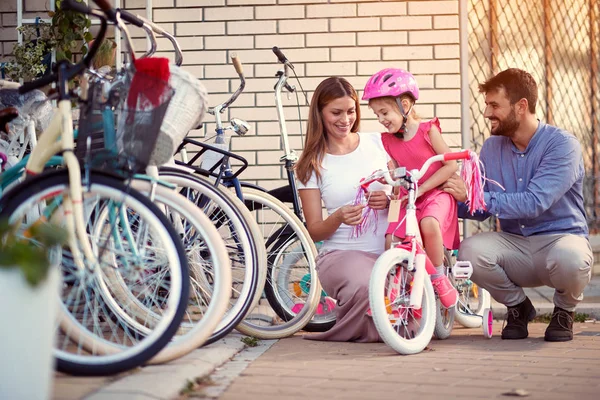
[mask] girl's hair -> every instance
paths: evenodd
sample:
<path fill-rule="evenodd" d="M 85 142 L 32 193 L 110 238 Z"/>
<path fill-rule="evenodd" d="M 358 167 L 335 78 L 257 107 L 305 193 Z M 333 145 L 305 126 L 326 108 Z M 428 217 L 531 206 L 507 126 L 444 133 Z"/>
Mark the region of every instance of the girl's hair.
<path fill-rule="evenodd" d="M 360 123 L 360 117 L 359 98 L 354 88 L 346 79 L 339 77 L 331 77 L 322 81 L 315 90 L 310 103 L 309 112 L 304 149 L 295 168 L 298 179 L 304 184 L 306 184 L 314 171 L 318 181 L 321 178 L 320 169 L 322 161 L 326 151 L 326 145 L 327 133 L 323 122 L 322 111 L 325 106 L 336 99 L 348 96 L 354 100 L 355 104 L 356 120 L 351 128 L 351 132 L 358 132 Z"/>
<path fill-rule="evenodd" d="M 390 96 L 387 96 L 379 98 L 390 106 L 394 108 L 398 112 L 400 112 L 400 107 L 397 101 L 396 102 L 396 97 Z M 413 96 L 407 93 L 400 95 L 400 103 L 405 99 L 410 101 L 414 105 L 416 102 Z M 395 137 L 402 139 L 404 138 L 404 131 L 394 132 Z M 415 118 L 419 118 L 413 108 L 410 114 L 414 116 Z M 373 99 L 369 100 L 369 105 L 371 105 L 371 101 L 377 99 L 377 97 Z"/>

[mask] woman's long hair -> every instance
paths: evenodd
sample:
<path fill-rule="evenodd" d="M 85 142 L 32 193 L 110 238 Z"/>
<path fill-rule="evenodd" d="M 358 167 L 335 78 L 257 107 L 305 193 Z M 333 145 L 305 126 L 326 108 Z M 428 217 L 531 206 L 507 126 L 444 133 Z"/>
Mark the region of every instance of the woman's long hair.
<path fill-rule="evenodd" d="M 298 179 L 304 184 L 306 184 L 314 171 L 318 181 L 321 178 L 320 169 L 323 158 L 326 152 L 326 147 L 327 133 L 325 129 L 322 117 L 322 111 L 325 106 L 336 99 L 348 96 L 355 100 L 356 120 L 351 128 L 351 132 L 358 132 L 360 123 L 360 111 L 358 95 L 353 87 L 346 79 L 339 77 L 331 77 L 322 81 L 315 90 L 310 103 L 305 143 L 303 151 L 295 168 Z"/>

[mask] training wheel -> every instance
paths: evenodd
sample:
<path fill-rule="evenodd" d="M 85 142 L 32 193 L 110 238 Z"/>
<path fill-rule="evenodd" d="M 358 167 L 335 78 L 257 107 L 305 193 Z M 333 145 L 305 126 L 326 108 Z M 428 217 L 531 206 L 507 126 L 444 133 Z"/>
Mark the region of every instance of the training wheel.
<path fill-rule="evenodd" d="M 485 308 L 482 315 L 483 319 L 482 328 L 484 337 L 488 338 L 488 339 L 492 337 L 493 333 L 493 314 L 491 309 L 489 308 Z"/>

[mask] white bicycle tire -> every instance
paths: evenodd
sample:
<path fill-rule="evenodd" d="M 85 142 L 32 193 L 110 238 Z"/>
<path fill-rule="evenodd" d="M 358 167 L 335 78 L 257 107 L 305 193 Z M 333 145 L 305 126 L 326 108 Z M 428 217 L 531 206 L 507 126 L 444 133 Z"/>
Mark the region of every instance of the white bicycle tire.
<path fill-rule="evenodd" d="M 213 183 L 199 175 L 188 175 L 183 171 L 163 167 L 160 171 L 160 178 L 177 185 L 179 189 L 188 188 L 206 196 L 232 218 L 236 217 L 243 220 L 245 227 L 236 226 L 236 231 L 250 236 L 247 244 L 242 235 L 238 239 L 244 247 L 245 261 L 249 263 L 244 268 L 244 281 L 256 281 L 252 284 L 243 283 L 242 289 L 237 292 L 238 297 L 225 314 L 207 343 L 212 343 L 228 334 L 241 322 L 248 311 L 254 308 L 259 300 L 255 293 L 262 293 L 266 279 L 268 264 L 265 244 L 262 233 L 250 212 L 242 201 L 230 190 L 222 190 L 224 187 L 215 187 Z M 231 287 L 230 292 L 234 293 L 239 289 Z"/>
<path fill-rule="evenodd" d="M 189 200 L 175 191 L 158 185 L 155 189 L 155 202 L 162 204 L 182 215 L 187 220 L 194 223 L 194 228 L 199 231 L 207 246 L 213 262 L 214 280 L 212 286 L 211 300 L 201 320 L 191 325 L 183 320 L 179 331 L 167 346 L 148 362 L 148 364 L 157 364 L 166 362 L 183 356 L 203 345 L 213 332 L 221 320 L 227 308 L 228 300 L 228 292 L 231 287 L 232 276 L 230 259 L 222 239 L 218 232 L 206 215 Z M 150 182 L 142 180 L 132 180 L 132 187 L 144 194 L 149 194 L 153 187 Z M 194 271 L 194 264 L 188 261 L 190 268 L 190 279 L 194 278 L 198 271 Z M 193 282 L 190 282 L 190 294 L 192 291 Z"/>
<path fill-rule="evenodd" d="M 419 353 L 430 343 L 434 331 L 436 312 L 435 296 L 430 279 L 426 275 L 424 282 L 422 308 L 422 329 L 415 337 L 408 339 L 401 337 L 390 322 L 389 316 L 386 307 L 384 295 L 389 272 L 393 267 L 409 257 L 410 253 L 404 249 L 394 248 L 385 252 L 376 260 L 369 283 L 369 300 L 373 321 L 382 340 L 400 354 L 406 355 Z"/>
<path fill-rule="evenodd" d="M 483 316 L 485 309 L 489 309 L 491 306 L 491 296 L 488 291 L 478 286 L 478 292 L 479 298 L 478 305 L 477 309 L 471 310 L 471 312 L 465 312 L 466 310 L 458 304 L 456 306 L 455 321 L 467 328 L 478 328 L 482 326 Z"/>
<path fill-rule="evenodd" d="M 284 219 L 286 223 L 290 225 L 301 241 L 305 250 L 309 253 L 306 258 L 308 262 L 311 276 L 311 287 L 304 306 L 300 312 L 291 320 L 279 325 L 265 326 L 261 326 L 253 324 L 247 319 L 240 323 L 236 328 L 241 333 L 261 339 L 278 339 L 290 336 L 303 328 L 311 319 L 314 315 L 318 306 L 320 295 L 322 289 L 317 274 L 315 261 L 317 253 L 316 248 L 308 232 L 302 223 L 294 213 L 283 203 L 268 193 L 252 188 L 243 187 L 242 190 L 245 201 L 254 202 L 261 204 L 266 205 Z M 262 291 L 256 293 L 255 300 L 257 304 L 262 295 Z M 267 278 L 266 274 L 263 278 L 263 284 Z"/>

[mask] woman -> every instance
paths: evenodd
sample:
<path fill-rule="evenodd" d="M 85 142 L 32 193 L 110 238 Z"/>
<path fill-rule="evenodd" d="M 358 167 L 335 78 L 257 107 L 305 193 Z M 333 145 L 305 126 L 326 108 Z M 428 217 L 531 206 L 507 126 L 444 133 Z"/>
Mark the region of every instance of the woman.
<path fill-rule="evenodd" d="M 387 211 L 392 187 L 378 183 L 371 183 L 367 206 L 377 211 L 377 221 L 356 238 L 353 234 L 353 226 L 361 223 L 364 205 L 353 205 L 360 179 L 368 176 L 376 170 L 388 168 L 389 157 L 384 149 L 380 133 L 359 133 L 360 113 L 358 94 L 347 80 L 337 77 L 329 77 L 319 84 L 311 100 L 305 148 L 296 166 L 299 193 L 308 230 L 313 240 L 324 242 L 317 260 L 317 267 L 320 281 L 327 294 L 337 300 L 336 311 L 337 324 L 329 331 L 316 335 L 304 336 L 308 339 L 338 341 L 372 342 L 381 341 L 371 317 L 366 314 L 369 307 L 368 293 L 370 274 L 376 260 L 384 250 L 384 236 L 387 226 Z M 327 217 L 323 218 L 322 201 L 327 210 Z"/>

